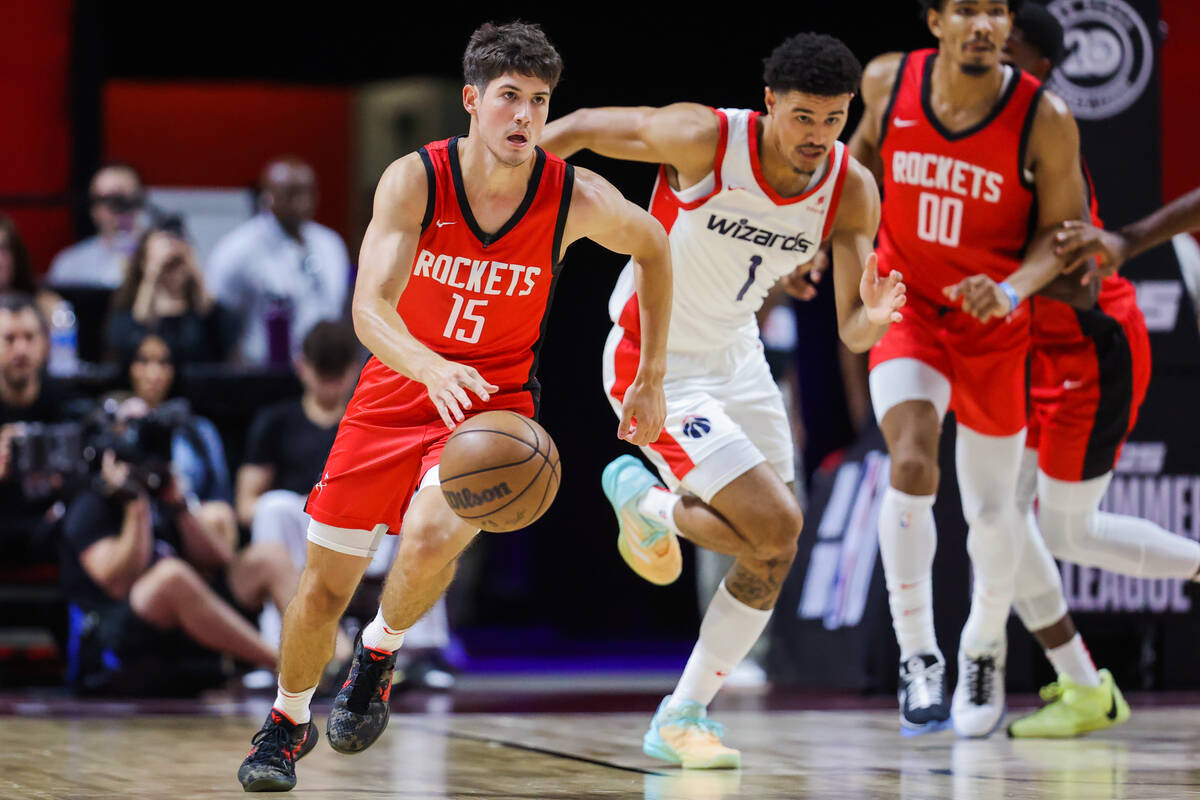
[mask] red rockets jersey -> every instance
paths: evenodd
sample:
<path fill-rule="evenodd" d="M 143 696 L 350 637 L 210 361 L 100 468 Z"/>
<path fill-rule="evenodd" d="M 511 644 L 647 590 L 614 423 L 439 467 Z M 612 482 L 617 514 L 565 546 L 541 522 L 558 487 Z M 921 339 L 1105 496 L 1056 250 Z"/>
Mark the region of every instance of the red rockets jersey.
<path fill-rule="evenodd" d="M 945 302 L 942 290 L 971 275 L 983 273 L 999 282 L 1018 268 L 1034 224 L 1035 190 L 1025 173 L 1026 146 L 1042 88 L 1036 79 L 1012 67 L 1001 95 L 990 114 L 977 125 L 959 132 L 948 131 L 933 113 L 930 98 L 935 49 L 912 52 L 904 57 L 881 126 L 881 152 L 885 174 L 878 253 L 882 274 L 893 268 L 901 270 L 910 295 L 940 307 Z"/>
<path fill-rule="evenodd" d="M 1096 308 L 1083 312 L 1078 312 L 1066 303 L 1036 296 L 1031 304 L 1032 334 L 1032 345 L 1036 348 L 1045 349 L 1050 348 L 1091 347 L 1092 343 L 1083 333 L 1080 323 L 1087 323 L 1083 317 L 1098 313 L 1121 320 L 1133 314 L 1140 314 L 1136 302 L 1136 291 L 1128 280 L 1117 274 L 1103 278 Z M 1086 165 L 1081 162 L 1089 203 L 1092 224 L 1097 227 L 1103 227 L 1093 183 Z"/>
<path fill-rule="evenodd" d="M 532 172 L 524 199 L 511 218 L 492 235 L 481 231 L 466 200 L 456 138 L 425 145 L 419 152 L 427 173 L 429 192 L 421 234 L 407 284 L 396 307 L 411 335 L 443 357 L 475 367 L 483 378 L 501 389 L 485 407 L 475 398 L 473 412 L 506 408 L 531 416 L 535 414 L 541 390 L 534 375 L 558 271 L 562 239 L 573 186 L 574 170 L 565 161 L 536 147 Z M 372 356 L 363 370 L 346 414 L 347 421 L 418 424 L 439 419 L 424 385 L 400 375 Z"/>

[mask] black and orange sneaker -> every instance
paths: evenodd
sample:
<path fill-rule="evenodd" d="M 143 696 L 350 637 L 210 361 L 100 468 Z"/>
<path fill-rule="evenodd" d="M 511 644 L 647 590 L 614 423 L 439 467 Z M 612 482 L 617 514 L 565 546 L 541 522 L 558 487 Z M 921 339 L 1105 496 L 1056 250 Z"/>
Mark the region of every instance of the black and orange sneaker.
<path fill-rule="evenodd" d="M 318 730 L 311 721 L 301 724 L 294 723 L 285 715 L 273 707 L 265 723 L 252 739 L 253 746 L 238 771 L 238 778 L 246 792 L 275 791 L 288 791 L 296 785 L 295 762 L 313 749 L 318 741 Z"/>
<path fill-rule="evenodd" d="M 368 648 L 362 645 L 361 634 L 356 638 L 354 654 L 346 681 L 336 696 L 328 717 L 327 738 L 334 750 L 347 754 L 361 752 L 375 742 L 387 726 L 390 712 L 388 704 L 396 658 L 394 654 Z"/>

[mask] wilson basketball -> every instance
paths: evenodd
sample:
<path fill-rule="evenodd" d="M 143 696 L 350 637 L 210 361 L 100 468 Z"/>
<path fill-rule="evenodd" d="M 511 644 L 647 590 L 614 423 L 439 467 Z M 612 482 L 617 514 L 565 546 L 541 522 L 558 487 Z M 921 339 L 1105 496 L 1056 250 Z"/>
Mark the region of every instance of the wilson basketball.
<path fill-rule="evenodd" d="M 530 524 L 540 517 L 553 502 L 561 479 L 560 458 L 555 444 L 548 433 L 535 421 L 511 411 L 489 411 L 469 418 L 457 426 L 445 445 L 439 467 L 443 496 L 457 515 L 486 531 L 497 532 L 514 531 Z"/>

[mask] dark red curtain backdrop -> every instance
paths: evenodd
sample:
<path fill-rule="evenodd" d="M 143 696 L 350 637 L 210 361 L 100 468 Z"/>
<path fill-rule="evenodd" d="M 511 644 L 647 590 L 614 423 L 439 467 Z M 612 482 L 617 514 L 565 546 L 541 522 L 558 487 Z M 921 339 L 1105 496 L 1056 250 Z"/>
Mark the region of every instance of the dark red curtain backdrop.
<path fill-rule="evenodd" d="M 74 237 L 67 195 L 70 189 L 71 127 L 70 69 L 73 2 L 69 0 L 0 0 L 0 157 L 0 208 L 14 217 L 38 270 L 45 270 L 55 252 Z"/>
<path fill-rule="evenodd" d="M 349 170 L 352 90 L 257 83 L 177 83 L 108 81 L 103 92 L 103 135 L 105 159 L 123 159 L 137 166 L 148 185 L 222 187 L 255 185 L 263 165 L 274 156 L 292 154 L 310 162 L 318 175 L 320 196 L 316 219 L 346 236 L 349 207 Z"/>
<path fill-rule="evenodd" d="M 1162 180 L 1164 200 L 1170 200 L 1200 185 L 1200 160 L 1197 156 L 1197 133 L 1200 129 L 1200 71 L 1197 67 L 1197 45 L 1200 41 L 1200 5 L 1193 0 L 1160 0 L 1160 15 L 1167 28 L 1167 36 L 1161 55 L 1162 115 Z"/>

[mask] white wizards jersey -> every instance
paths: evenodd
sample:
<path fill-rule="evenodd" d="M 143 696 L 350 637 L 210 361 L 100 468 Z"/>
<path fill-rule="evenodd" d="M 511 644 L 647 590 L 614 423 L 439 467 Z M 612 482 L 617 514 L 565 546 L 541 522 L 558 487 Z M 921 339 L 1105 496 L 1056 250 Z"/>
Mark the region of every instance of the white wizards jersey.
<path fill-rule="evenodd" d="M 763 177 L 756 134 L 759 112 L 739 109 L 715 110 L 720 123 L 720 138 L 712 172 L 697 184 L 677 192 L 670 185 L 665 167 L 660 167 L 649 210 L 663 225 L 669 236 L 674 273 L 673 303 L 668 342 L 669 351 L 708 351 L 728 347 L 737 336 L 758 336 L 755 316 L 768 292 L 780 278 L 812 259 L 833 225 L 849 157 L 842 143 L 836 142 L 822 172 L 804 194 L 788 198 L 780 197 Z M 610 319 L 637 337 L 640 331 L 632 263 L 623 269 L 609 303 Z"/>

